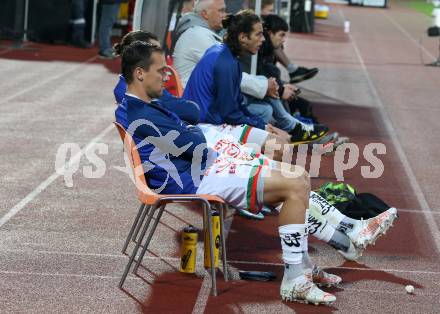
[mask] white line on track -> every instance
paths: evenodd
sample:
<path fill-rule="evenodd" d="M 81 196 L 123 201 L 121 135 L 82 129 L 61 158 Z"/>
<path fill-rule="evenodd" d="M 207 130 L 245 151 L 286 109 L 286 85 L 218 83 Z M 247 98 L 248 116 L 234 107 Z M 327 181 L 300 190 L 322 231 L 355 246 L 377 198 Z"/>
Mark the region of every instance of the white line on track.
<path fill-rule="evenodd" d="M 401 162 L 412 189 L 424 214 L 428 226 L 436 248 L 436 253 L 440 256 L 440 230 L 434 219 L 434 217 L 421 188 L 415 176 L 412 168 L 398 137 L 396 131 L 385 107 L 379 95 L 377 90 L 372 81 L 358 46 L 350 32 L 348 34 L 349 38 L 360 64 L 374 98 L 379 107 L 380 112 L 386 129 L 390 137 Z M 339 7 L 338 9 L 339 14 L 344 21 L 345 19 L 344 13 Z"/>
<path fill-rule="evenodd" d="M 194 305 L 192 313 L 195 314 L 200 314 L 205 312 L 205 310 L 209 296 L 211 292 L 211 282 L 210 275 L 206 270 L 205 273 L 202 284 L 199 291 L 198 296 L 197 296 L 195 305 Z"/>
<path fill-rule="evenodd" d="M 321 265 L 322 268 L 327 269 L 332 269 L 349 270 L 367 272 L 381 272 L 394 273 L 431 275 L 440 276 L 440 271 L 412 270 L 396 269 L 392 268 L 388 269 L 384 268 L 369 268 L 351 267 L 327 265 Z M 120 276 L 106 276 L 82 274 L 73 274 L 53 273 L 47 272 L 43 273 L 35 272 L 10 271 L 0 270 L 0 273 L 4 273 L 29 274 L 49 276 L 51 275 L 56 276 L 60 276 L 64 275 L 68 276 L 89 277 L 116 278 L 120 278 Z M 205 304 L 204 300 L 207 300 L 211 291 L 210 282 L 211 282 L 209 273 L 204 268 L 204 279 L 199 293 L 204 295 L 204 297 L 199 299 L 194 308 L 200 308 L 200 305 Z M 228 264 L 248 265 L 284 267 L 284 263 L 275 263 L 254 261 L 236 260 L 229 260 Z M 158 261 L 162 260 L 170 262 L 175 262 L 177 266 L 181 258 L 179 258 L 164 256 L 145 256 L 143 260 L 149 260 Z M 106 257 L 127 258 L 127 256 L 123 255 L 99 254 L 76 253 L 72 255 L 82 256 Z M 59 252 L 53 252 L 51 253 L 60 255 L 64 254 L 71 255 L 71 253 Z M 18 251 L 6 250 L 2 250 L 1 252 L 16 252 Z M 136 276 L 129 276 L 126 278 L 134 277 Z M 43 253 L 47 253 L 45 250 Z M 32 253 L 34 252 L 28 251 Z"/>
<path fill-rule="evenodd" d="M 120 280 L 120 275 L 111 276 L 93 275 L 81 274 L 59 273 L 50 273 L 32 272 L 10 271 L 1 271 L 0 269 L 0 274 L 22 275 L 40 276 L 57 277 L 73 277 L 103 279 L 116 279 Z M 141 278 L 139 277 L 132 276 L 128 276 L 126 280 L 141 280 Z"/>
<path fill-rule="evenodd" d="M 48 277 L 81 278 L 88 279 L 111 280 L 119 280 L 121 276 L 117 275 L 113 276 L 92 275 L 82 274 L 60 273 L 52 273 L 32 272 L 10 271 L 1 271 L 0 269 L 0 274 L 6 275 L 21 276 L 35 276 Z M 344 287 L 344 291 L 355 291 L 372 293 L 389 294 L 399 294 L 406 295 L 406 292 L 403 292 L 400 288 L 398 291 L 392 290 L 386 290 L 388 291 L 381 290 L 361 289 L 348 287 Z M 209 277 L 210 276 L 206 275 L 202 285 L 204 292 L 207 294 L 206 299 L 209 295 L 210 291 Z M 418 289 L 416 295 L 419 296 L 437 296 L 437 293 L 426 293 Z M 197 303 L 193 310 L 193 313 L 204 313 L 204 307 L 198 308 Z M 144 280 L 140 277 L 132 276 L 128 276 L 127 279 L 129 281 L 137 281 Z M 204 288 L 205 280 L 207 284 Z"/>
<path fill-rule="evenodd" d="M 398 213 L 401 212 L 403 212 L 415 214 L 425 214 L 440 215 L 440 210 L 436 209 L 435 211 L 430 211 L 415 209 L 402 209 L 398 208 Z"/>
<path fill-rule="evenodd" d="M 39 185 L 31 192 L 17 204 L 6 213 L 0 220 L 0 228 L 13 217 L 30 202 L 34 199 L 61 175 L 55 172 Z M 89 150 L 98 142 L 108 133 L 115 127 L 111 124 L 99 134 L 88 143 L 81 151 L 71 158 L 68 164 L 70 168 L 71 163 L 77 162 L 78 159 Z"/>
<path fill-rule="evenodd" d="M 402 33 L 411 41 L 417 46 L 425 52 L 425 54 L 432 58 L 434 60 L 438 59 L 433 55 L 423 46 L 405 30 L 401 25 L 385 12 L 384 11 L 380 12 Z"/>
<path fill-rule="evenodd" d="M 4 98 L 0 101 L 0 105 L 1 104 L 11 101 L 10 100 L 22 95 L 34 89 L 51 82 L 54 80 L 58 79 L 67 75 L 81 67 L 85 64 L 86 64 L 95 60 L 99 56 L 95 56 L 88 59 L 81 63 L 77 64 L 69 69 L 66 70 L 57 75 L 49 77 L 49 78 L 42 80 L 35 84 L 23 89 L 16 93 L 10 96 Z"/>
<path fill-rule="evenodd" d="M 368 289 L 348 288 L 344 287 L 344 291 L 351 291 L 356 292 L 367 293 L 378 294 L 383 295 L 381 294 L 396 295 L 403 295 L 407 296 L 411 298 L 415 296 L 432 297 L 437 297 L 438 295 L 435 291 L 432 293 L 426 292 L 421 289 L 417 289 L 414 295 L 408 295 L 408 294 L 404 289 L 400 289 L 397 287 L 398 291 L 394 290 L 390 290 L 382 289 L 379 290 L 375 289 Z M 360 295 L 359 293 L 357 294 Z"/>
<path fill-rule="evenodd" d="M 211 291 L 210 286 L 211 288 L 210 282 L 211 284 L 210 274 L 206 271 L 205 270 L 205 275 L 194 306 L 193 309 L 192 313 L 196 314 L 200 313 L 204 313 L 206 308 L 209 296 Z M 227 241 L 228 234 L 233 221 L 234 215 L 232 215 L 227 219 L 225 219 L 224 233 L 225 237 L 224 241 Z M 229 265 L 228 268 L 229 270 Z"/>

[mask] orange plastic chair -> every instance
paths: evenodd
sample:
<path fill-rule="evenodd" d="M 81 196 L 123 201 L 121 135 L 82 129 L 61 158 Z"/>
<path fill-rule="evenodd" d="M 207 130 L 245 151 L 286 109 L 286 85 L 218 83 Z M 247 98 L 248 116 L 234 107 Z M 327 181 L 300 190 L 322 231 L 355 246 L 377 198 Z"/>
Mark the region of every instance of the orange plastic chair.
<path fill-rule="evenodd" d="M 177 72 L 173 67 L 169 66 L 168 67 L 168 80 L 165 82 L 164 87 L 173 95 L 177 97 L 182 97 L 184 89 L 180 78 Z"/>
<path fill-rule="evenodd" d="M 129 244 L 132 240 L 136 243 L 119 284 L 121 289 L 133 263 L 140 247 L 143 247 L 132 273 L 136 273 L 146 252 L 166 205 L 170 203 L 185 202 L 194 202 L 202 204 L 204 211 L 204 218 L 203 222 L 204 228 L 208 227 L 208 237 L 209 235 L 211 265 L 210 270 L 212 283 L 211 288 L 213 296 L 217 296 L 217 291 L 213 251 L 214 253 L 214 242 L 212 230 L 212 207 L 218 208 L 220 215 L 220 238 L 224 280 L 228 281 L 227 268 L 225 239 L 224 234 L 224 215 L 228 205 L 219 197 L 212 195 L 190 194 L 179 195 L 177 194 L 168 195 L 155 193 L 148 187 L 141 161 L 136 145 L 130 134 L 118 123 L 114 122 L 121 138 L 124 144 L 124 149 L 129 158 L 133 172 L 138 198 L 141 204 L 136 217 L 132 225 L 124 245 L 122 252 L 125 253 Z M 144 244 L 142 244 L 148 229 L 150 229 L 148 235 Z M 152 226 L 150 225 L 154 218 L 154 222 Z M 157 210 L 157 216 L 153 218 Z M 140 230 L 140 235 L 138 236 Z"/>

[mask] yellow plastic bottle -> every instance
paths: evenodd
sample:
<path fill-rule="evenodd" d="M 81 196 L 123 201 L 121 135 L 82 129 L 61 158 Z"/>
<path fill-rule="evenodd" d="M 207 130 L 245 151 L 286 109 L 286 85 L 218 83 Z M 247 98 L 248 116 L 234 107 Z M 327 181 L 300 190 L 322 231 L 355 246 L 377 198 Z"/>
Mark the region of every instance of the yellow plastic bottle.
<path fill-rule="evenodd" d="M 219 261 L 219 257 L 220 235 L 220 217 L 218 212 L 213 210 L 212 215 L 212 224 L 214 244 L 214 267 L 218 268 Z M 205 228 L 204 245 L 204 266 L 208 268 L 211 267 L 210 258 L 210 249 L 208 232 L 207 228 Z"/>
<path fill-rule="evenodd" d="M 197 229 L 192 226 L 188 226 L 183 229 L 182 237 L 181 254 L 181 261 L 179 271 L 185 273 L 195 273 L 196 267 L 197 246 L 197 242 L 198 238 Z"/>

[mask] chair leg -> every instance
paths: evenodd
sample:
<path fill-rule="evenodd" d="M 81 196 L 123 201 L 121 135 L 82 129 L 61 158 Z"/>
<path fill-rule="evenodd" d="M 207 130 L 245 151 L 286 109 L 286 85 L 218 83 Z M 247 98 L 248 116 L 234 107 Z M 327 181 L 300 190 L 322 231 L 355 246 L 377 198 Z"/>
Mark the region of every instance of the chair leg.
<path fill-rule="evenodd" d="M 214 264 L 214 246 L 212 226 L 212 217 L 211 206 L 209 202 L 205 200 L 204 201 L 204 210 L 206 213 L 207 220 L 208 232 L 210 251 L 210 260 L 211 264 L 210 266 L 212 285 L 212 295 L 217 297 L 216 277 L 215 269 Z"/>
<path fill-rule="evenodd" d="M 136 242 L 136 238 L 137 238 L 139 232 L 145 218 L 149 211 L 152 206 L 151 205 L 147 205 L 145 210 L 140 220 L 139 220 L 135 230 L 132 236 L 132 241 Z"/>
<path fill-rule="evenodd" d="M 125 254 L 128 246 L 130 242 L 131 236 L 132 236 L 135 229 L 139 222 L 140 217 L 143 212 L 146 205 L 142 204 L 141 205 L 135 219 L 131 227 L 129 232 L 122 250 L 122 253 Z M 147 210 L 148 212 L 148 209 Z"/>
<path fill-rule="evenodd" d="M 122 288 L 123 285 L 130 269 L 132 264 L 134 261 L 140 246 L 143 238 L 144 238 L 152 218 L 155 212 L 158 207 L 154 206 L 155 207 L 151 207 L 149 211 L 147 220 L 141 232 L 141 234 L 139 240 L 133 250 L 128 263 L 127 264 L 119 284 L 119 288 Z"/>
<path fill-rule="evenodd" d="M 133 270 L 133 273 L 137 273 L 137 271 L 147 250 L 147 249 L 152 238 L 163 213 L 166 205 L 162 205 L 160 208 L 155 221 L 149 233 L 146 241 L 140 254 L 136 264 Z"/>
<path fill-rule="evenodd" d="M 224 215 L 226 214 L 227 210 L 227 205 L 223 204 L 220 204 L 220 210 L 221 208 L 220 215 L 220 231 L 222 250 L 221 248 L 222 256 L 222 262 L 223 266 L 224 280 L 228 281 L 227 263 L 226 246 L 226 241 L 224 231 Z"/>

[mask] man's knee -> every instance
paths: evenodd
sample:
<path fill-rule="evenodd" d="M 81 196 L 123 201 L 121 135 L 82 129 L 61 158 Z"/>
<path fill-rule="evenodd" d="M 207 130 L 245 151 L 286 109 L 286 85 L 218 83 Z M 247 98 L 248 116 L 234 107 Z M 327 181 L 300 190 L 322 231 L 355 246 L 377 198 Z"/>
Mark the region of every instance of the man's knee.
<path fill-rule="evenodd" d="M 268 104 L 267 104 L 263 106 L 262 113 L 262 117 L 263 121 L 268 122 L 274 121 L 273 120 L 273 107 Z"/>
<path fill-rule="evenodd" d="M 283 177 L 280 179 L 279 186 L 280 189 L 279 192 L 282 193 L 284 197 L 288 198 L 292 198 L 301 199 L 308 202 L 308 198 L 310 191 L 310 182 L 307 175 L 300 175 L 293 177 Z"/>
<path fill-rule="evenodd" d="M 284 145 L 288 145 L 287 141 L 281 137 L 268 133 L 268 135 L 262 146 L 262 152 L 268 157 L 274 160 L 282 162 L 283 158 L 284 150 Z"/>
<path fill-rule="evenodd" d="M 307 197 L 307 200 L 310 190 L 310 184 L 308 180 L 303 176 L 299 176 L 301 177 L 288 179 L 287 185 L 289 189 L 289 192 L 292 193 L 298 197 L 303 198 Z"/>
<path fill-rule="evenodd" d="M 248 101 L 247 105 L 247 109 L 252 115 L 256 116 L 261 119 L 266 123 L 272 122 L 273 118 L 273 109 L 271 105 L 269 103 L 262 101 L 259 100 L 258 102 L 252 103 L 252 101 Z"/>

